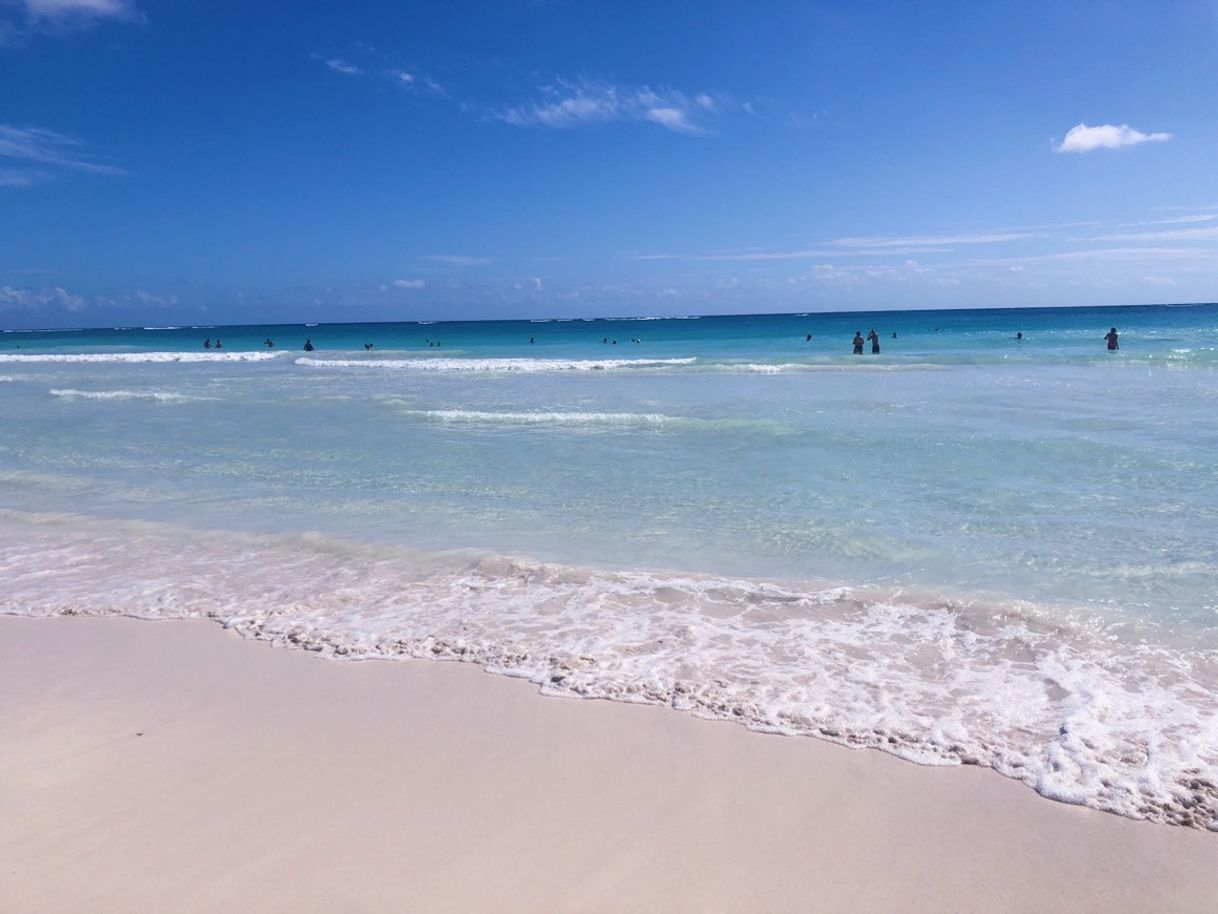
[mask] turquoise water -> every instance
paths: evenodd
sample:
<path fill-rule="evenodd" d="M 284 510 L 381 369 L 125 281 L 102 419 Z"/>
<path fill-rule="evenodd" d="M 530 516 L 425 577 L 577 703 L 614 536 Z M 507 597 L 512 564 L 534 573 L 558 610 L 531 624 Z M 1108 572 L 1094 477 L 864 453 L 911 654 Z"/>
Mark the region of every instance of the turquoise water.
<path fill-rule="evenodd" d="M 1218 740 L 1214 695 L 1218 630 L 1218 305 L 613 320 L 89 330 L 0 333 L 0 563 L 8 612 L 101 612 L 218 618 L 246 633 L 339 656 L 433 656 L 469 659 L 566 694 L 659 702 L 768 729 L 882 748 L 924 763 L 985 763 L 1051 796 L 1157 820 L 1214 826 L 1218 813 Z M 850 354 L 851 336 L 876 328 L 882 353 Z M 1121 331 L 1121 351 L 1107 353 L 1102 337 L 1112 325 Z"/>

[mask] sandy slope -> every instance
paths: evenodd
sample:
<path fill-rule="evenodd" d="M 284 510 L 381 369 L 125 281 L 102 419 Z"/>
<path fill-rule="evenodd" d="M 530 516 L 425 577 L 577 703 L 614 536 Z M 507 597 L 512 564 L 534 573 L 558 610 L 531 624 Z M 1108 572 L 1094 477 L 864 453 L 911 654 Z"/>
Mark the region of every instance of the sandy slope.
<path fill-rule="evenodd" d="M 1218 911 L 1218 835 L 1131 821 L 1048 801 L 986 769 L 922 769 L 874 751 L 857 752 L 812 740 L 764 736 L 657 708 L 541 698 L 527 683 L 489 676 L 470 666 L 436 663 L 335 663 L 238 639 L 213 624 L 76 618 L 50 620 L 0 618 L 0 912 L 383 911 Z"/>

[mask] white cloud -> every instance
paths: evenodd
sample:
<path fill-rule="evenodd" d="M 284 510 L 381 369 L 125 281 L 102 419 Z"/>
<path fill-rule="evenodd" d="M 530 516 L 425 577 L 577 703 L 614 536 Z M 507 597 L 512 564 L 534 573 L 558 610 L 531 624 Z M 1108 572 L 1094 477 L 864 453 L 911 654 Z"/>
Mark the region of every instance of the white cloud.
<path fill-rule="evenodd" d="M 675 132 L 692 133 L 702 133 L 701 129 L 690 123 L 685 112 L 679 109 L 669 107 L 649 108 L 645 115 L 645 119 Z"/>
<path fill-rule="evenodd" d="M 0 186 L 28 187 L 51 178 L 55 171 L 73 171 L 112 175 L 124 175 L 130 172 L 109 164 L 93 161 L 83 153 L 81 141 L 76 137 L 36 126 L 0 124 L 0 164 L 22 163 L 25 167 L 7 167 L 0 170 Z"/>
<path fill-rule="evenodd" d="M 324 64 L 333 71 L 345 75 L 360 75 L 364 72 L 362 68 L 341 58 L 335 57 L 323 59 Z"/>
<path fill-rule="evenodd" d="M 1101 148 L 1117 148 L 1136 145 L 1147 142 L 1162 142 L 1170 139 L 1173 134 L 1162 132 L 1146 134 L 1125 124 L 1119 126 L 1109 125 L 1089 126 L 1081 122 L 1069 130 L 1062 142 L 1054 148 L 1058 152 L 1086 153 Z"/>
<path fill-rule="evenodd" d="M 425 255 L 425 259 L 432 261 L 446 264 L 451 266 L 468 267 L 485 266 L 492 262 L 490 257 L 459 255 L 449 255 L 432 254 Z"/>
<path fill-rule="evenodd" d="M 392 282 L 394 287 L 402 289 L 410 289 L 415 290 L 425 288 L 426 282 L 421 279 L 397 279 Z"/>
<path fill-rule="evenodd" d="M 39 289 L 5 287 L 0 287 L 0 310 L 13 309 L 39 310 L 49 307 L 57 307 L 70 312 L 80 312 L 88 306 L 84 298 L 69 292 L 61 287 L 46 287 Z"/>
<path fill-rule="evenodd" d="M 1142 277 L 1142 282 L 1149 285 L 1164 286 L 1172 286 L 1176 284 L 1174 278 L 1166 276 L 1150 275 Z"/>
<path fill-rule="evenodd" d="M 152 293 L 142 289 L 138 289 L 131 293 L 129 297 L 140 304 L 156 307 L 168 307 L 178 304 L 179 298 L 175 295 L 171 295 L 165 296 Z"/>
<path fill-rule="evenodd" d="M 43 21 L 94 20 L 109 18 L 131 20 L 143 18 L 130 0 L 23 0 L 29 19 L 34 22 Z"/>
<path fill-rule="evenodd" d="M 559 80 L 556 85 L 542 87 L 540 98 L 507 108 L 493 114 L 495 118 L 517 126 L 540 126 L 563 128 L 615 122 L 651 122 L 674 132 L 703 134 L 706 130 L 693 119 L 696 115 L 708 116 L 718 111 L 715 99 L 704 92 L 692 98 L 679 91 L 667 89 L 656 90 L 646 86 L 619 86 L 582 80 L 574 81 Z"/>

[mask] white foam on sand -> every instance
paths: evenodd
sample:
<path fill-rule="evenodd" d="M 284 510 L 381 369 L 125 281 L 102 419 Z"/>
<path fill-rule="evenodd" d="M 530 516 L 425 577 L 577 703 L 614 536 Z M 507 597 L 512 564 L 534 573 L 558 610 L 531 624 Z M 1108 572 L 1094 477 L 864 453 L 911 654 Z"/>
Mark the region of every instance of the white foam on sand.
<path fill-rule="evenodd" d="M 1218 830 L 1218 655 L 1211 651 L 1122 642 L 1096 625 L 1072 624 L 1025 606 L 959 601 L 874 587 L 769 582 L 667 572 L 614 571 L 541 563 L 512 557 L 430 554 L 301 535 L 274 537 L 190 533 L 165 526 L 0 512 L 0 566 L 5 572 L 0 611 L 22 615 L 118 614 L 142 618 L 211 618 L 245 635 L 342 659 L 411 657 L 471 661 L 500 674 L 529 679 L 549 694 L 660 704 L 768 732 L 815 736 L 853 747 L 873 747 L 925 765 L 986 765 L 1055 799 L 1151 820 Z"/>

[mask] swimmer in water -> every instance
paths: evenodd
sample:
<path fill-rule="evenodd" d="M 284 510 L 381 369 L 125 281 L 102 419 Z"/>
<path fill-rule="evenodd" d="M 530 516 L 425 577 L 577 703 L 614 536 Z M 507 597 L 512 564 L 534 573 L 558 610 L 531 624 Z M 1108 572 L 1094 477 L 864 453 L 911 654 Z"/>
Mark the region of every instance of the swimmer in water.
<path fill-rule="evenodd" d="M 861 334 L 861 330 L 857 330 L 852 342 L 853 348 L 853 354 L 862 354 L 865 340 Z"/>
<path fill-rule="evenodd" d="M 315 348 L 310 339 L 306 339 L 303 350 L 309 352 L 314 351 Z"/>
<path fill-rule="evenodd" d="M 873 327 L 866 338 L 872 343 L 872 354 L 880 354 L 880 344 L 878 334 Z"/>
<path fill-rule="evenodd" d="M 1015 338 L 1018 342 L 1023 340 L 1023 336 L 1022 332 L 1017 332 Z"/>
<path fill-rule="evenodd" d="M 1104 337 L 1107 343 L 1107 351 L 1115 351 L 1119 350 L 1119 336 L 1116 328 L 1112 327 L 1108 333 Z"/>
<path fill-rule="evenodd" d="M 223 348 L 221 340 L 217 337 L 215 344 L 215 348 L 217 349 L 221 349 Z"/>
<path fill-rule="evenodd" d="M 212 344 L 210 338 L 207 338 L 202 346 L 206 349 L 212 349 Z"/>

